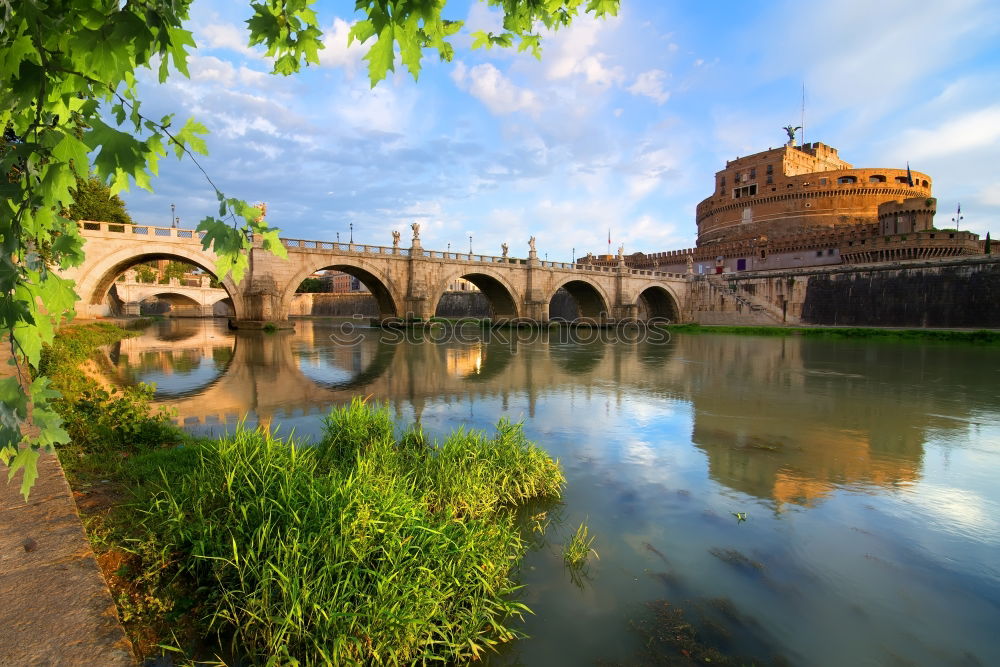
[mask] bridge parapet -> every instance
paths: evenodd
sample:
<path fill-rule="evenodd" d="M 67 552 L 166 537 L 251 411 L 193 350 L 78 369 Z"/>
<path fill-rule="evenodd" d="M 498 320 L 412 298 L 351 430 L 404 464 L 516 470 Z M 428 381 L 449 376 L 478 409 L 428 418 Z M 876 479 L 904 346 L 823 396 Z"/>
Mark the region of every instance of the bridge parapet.
<path fill-rule="evenodd" d="M 125 235 L 152 238 L 165 241 L 175 239 L 201 244 L 201 239 L 205 236 L 205 232 L 189 229 L 143 225 L 132 225 L 106 222 L 86 221 L 81 221 L 80 225 L 83 231 L 87 232 L 86 236 L 102 236 L 102 232 L 109 235 Z"/>

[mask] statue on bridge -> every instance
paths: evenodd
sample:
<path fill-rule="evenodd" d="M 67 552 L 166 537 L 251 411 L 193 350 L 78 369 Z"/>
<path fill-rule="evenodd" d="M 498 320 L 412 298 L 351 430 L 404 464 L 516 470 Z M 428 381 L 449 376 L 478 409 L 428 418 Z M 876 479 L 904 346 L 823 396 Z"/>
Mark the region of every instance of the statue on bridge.
<path fill-rule="evenodd" d="M 536 251 L 536 240 L 535 236 L 531 236 L 529 239 L 528 243 L 530 252 L 535 253 Z"/>
<path fill-rule="evenodd" d="M 504 242 L 501 245 L 502 255 L 503 259 L 508 257 L 509 248 L 508 243 Z"/>
<path fill-rule="evenodd" d="M 401 236 L 399 230 L 392 230 L 392 245 L 394 249 L 399 247 L 400 240 Z"/>
<path fill-rule="evenodd" d="M 622 243 L 618 248 L 617 254 L 617 258 L 620 262 L 624 257 L 624 246 Z"/>
<path fill-rule="evenodd" d="M 413 235 L 413 241 L 419 241 L 420 237 L 420 222 L 415 222 L 410 225 Z"/>

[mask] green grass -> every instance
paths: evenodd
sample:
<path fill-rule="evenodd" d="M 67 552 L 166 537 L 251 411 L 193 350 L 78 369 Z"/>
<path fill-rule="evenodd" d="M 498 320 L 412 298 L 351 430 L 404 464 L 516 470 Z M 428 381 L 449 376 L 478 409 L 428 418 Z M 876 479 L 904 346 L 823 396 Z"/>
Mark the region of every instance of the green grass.
<path fill-rule="evenodd" d="M 107 323 L 94 323 L 85 325 L 66 327 L 57 332 L 53 344 L 44 346 L 37 371 L 50 378 L 52 387 L 62 394 L 54 403 L 72 443 L 61 447 L 61 459 L 68 473 L 73 474 L 81 462 L 82 454 L 97 455 L 101 466 L 107 464 L 122 452 L 131 454 L 151 448 L 178 443 L 185 438 L 180 430 L 171 424 L 167 411 L 151 409 L 153 388 L 145 385 L 117 389 L 104 386 L 83 370 L 83 365 L 100 347 L 137 334 Z"/>
<path fill-rule="evenodd" d="M 492 647 L 519 636 L 510 622 L 529 610 L 515 598 L 518 586 L 511 577 L 526 548 L 515 519 L 516 505 L 535 498 L 558 497 L 564 481 L 557 463 L 525 439 L 520 426 L 501 421 L 494 435 L 460 431 L 440 443 L 431 443 L 415 428 L 396 438 L 388 410 L 356 402 L 333 410 L 325 421 L 324 439 L 315 447 L 299 446 L 260 430 L 243 430 L 218 442 L 182 448 L 183 463 L 161 462 L 173 471 L 146 485 L 143 500 L 132 508 L 142 530 L 138 539 L 160 555 L 147 565 L 191 582 L 189 589 L 200 591 L 192 608 L 198 609 L 200 626 L 234 648 L 235 656 L 262 662 L 271 657 L 294 658 L 304 664 L 455 662 L 475 659 Z M 153 461 L 138 456 L 127 475 L 148 480 Z"/>
<path fill-rule="evenodd" d="M 666 328 L 671 332 L 697 334 L 707 333 L 767 336 L 801 336 L 813 338 L 842 339 L 874 339 L 892 341 L 944 342 L 952 342 L 1000 345 L 1000 331 L 988 330 L 959 331 L 953 330 L 868 328 L 854 327 L 820 327 L 708 326 L 696 324 L 683 325 L 671 325 Z"/>
<path fill-rule="evenodd" d="M 577 530 L 567 543 L 563 546 L 563 557 L 564 561 L 569 567 L 577 569 L 583 567 L 587 562 L 592 553 L 597 558 L 597 552 L 592 547 L 595 540 L 594 536 L 589 535 L 589 530 L 585 524 L 581 523 Z"/>

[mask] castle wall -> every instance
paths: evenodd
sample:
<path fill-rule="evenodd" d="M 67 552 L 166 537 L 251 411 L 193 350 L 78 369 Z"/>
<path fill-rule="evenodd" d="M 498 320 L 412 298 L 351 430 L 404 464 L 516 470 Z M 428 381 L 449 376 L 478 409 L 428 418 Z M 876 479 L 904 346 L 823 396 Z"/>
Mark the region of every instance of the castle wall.
<path fill-rule="evenodd" d="M 786 317 L 771 317 L 773 323 L 820 325 L 955 328 L 1000 328 L 1000 258 L 991 255 L 917 262 L 872 264 L 757 273 L 752 272 L 709 277 L 697 281 L 692 293 L 693 320 L 708 324 L 760 324 L 768 315 L 764 310 Z"/>
<path fill-rule="evenodd" d="M 780 236 L 841 225 L 874 223 L 878 220 L 880 203 L 911 197 L 930 197 L 931 178 L 922 172 L 907 173 L 907 169 L 869 168 L 856 169 L 838 157 L 835 149 L 818 142 L 799 147 L 785 146 L 727 162 L 726 168 L 716 174 L 714 194 L 699 203 L 696 213 L 699 246 L 764 235 Z M 913 187 L 907 183 L 912 175 Z"/>

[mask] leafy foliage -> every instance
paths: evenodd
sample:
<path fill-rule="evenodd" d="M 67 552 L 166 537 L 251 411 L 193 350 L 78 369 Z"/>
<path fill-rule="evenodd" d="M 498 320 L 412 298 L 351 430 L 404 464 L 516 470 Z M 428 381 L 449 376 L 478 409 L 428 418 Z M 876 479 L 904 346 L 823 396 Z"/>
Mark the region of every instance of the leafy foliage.
<path fill-rule="evenodd" d="M 436 448 L 415 429 L 396 440 L 388 410 L 357 402 L 333 410 L 326 421 L 324 443 L 316 448 L 278 440 L 265 430 L 245 431 L 195 450 L 198 460 L 190 472 L 151 480 L 150 495 L 134 508 L 146 532 L 139 541 L 156 545 L 161 558 L 147 565 L 153 573 L 169 568 L 197 588 L 203 624 L 255 664 L 270 659 L 276 664 L 367 664 L 462 663 L 479 658 L 492 647 L 519 636 L 507 620 L 528 610 L 512 597 L 518 588 L 510 576 L 526 548 L 515 519 L 515 506 L 534 498 L 559 498 L 563 479 L 557 463 L 524 439 L 518 427 L 502 422 L 495 437 L 457 432 Z"/>
<path fill-rule="evenodd" d="M 66 214 L 72 220 L 85 220 L 109 222 L 123 224 L 133 224 L 133 220 L 125 208 L 125 204 L 119 195 L 112 193 L 109 186 L 99 179 L 91 177 L 86 179 L 77 178 L 76 186 L 70 193 L 73 198 L 73 202 Z"/>
<path fill-rule="evenodd" d="M 137 281 L 143 283 L 151 284 L 156 282 L 158 278 L 158 272 L 156 268 L 147 264 L 141 264 L 134 267 Z"/>
<path fill-rule="evenodd" d="M 133 185 L 149 190 L 160 159 L 170 151 L 197 163 L 196 155 L 207 152 L 207 128 L 192 118 L 182 123 L 169 114 L 158 119 L 143 114 L 136 76 L 141 67 L 157 72 L 161 82 L 177 74 L 188 76 L 187 58 L 195 43 L 186 27 L 191 0 L 151 0 L 121 3 L 96 0 L 21 0 L 0 4 L 0 172 L 8 177 L 0 186 L 0 330 L 6 330 L 14 361 L 37 367 L 43 343 L 51 342 L 56 326 L 70 315 L 76 297 L 72 284 L 56 273 L 83 262 L 82 240 L 72 216 L 62 215 L 73 207 L 76 184 L 92 174 L 114 194 Z M 349 41 L 371 42 L 366 57 L 373 86 L 393 70 L 398 59 L 416 78 L 424 49 L 434 49 L 442 59 L 451 60 L 454 50 L 448 39 L 456 34 L 463 23 L 441 18 L 446 0 L 356 0 L 354 9 L 365 16 L 350 30 Z M 11 473 L 34 464 L 38 448 L 67 440 L 47 404 L 53 394 L 41 377 L 28 387 L 24 370 L 19 367 L 19 377 L 0 381 L 0 459 L 12 464 Z M 288 75 L 317 62 L 322 32 L 310 0 L 258 0 L 251 3 L 248 44 L 264 46 L 277 74 Z M 217 254 L 214 274 L 240 282 L 248 266 L 248 252 L 254 244 L 283 257 L 286 253 L 276 230 L 265 222 L 262 210 L 221 192 L 205 173 L 219 203 L 218 217 L 208 216 L 199 224 L 204 246 Z M 568 24 L 582 9 L 597 16 L 616 13 L 619 0 L 485 0 L 504 12 L 504 32 L 477 37 L 479 46 L 518 46 L 538 54 L 539 26 L 555 29 Z M 38 434 L 29 426 L 29 413 L 35 418 Z"/>
<path fill-rule="evenodd" d="M 304 279 L 295 292 L 302 293 L 319 293 L 328 291 L 323 280 L 318 278 L 309 277 Z"/>
<path fill-rule="evenodd" d="M 172 261 L 167 263 L 159 282 L 162 284 L 169 284 L 169 281 L 174 278 L 181 279 L 194 268 L 192 265 L 182 262 Z"/>

